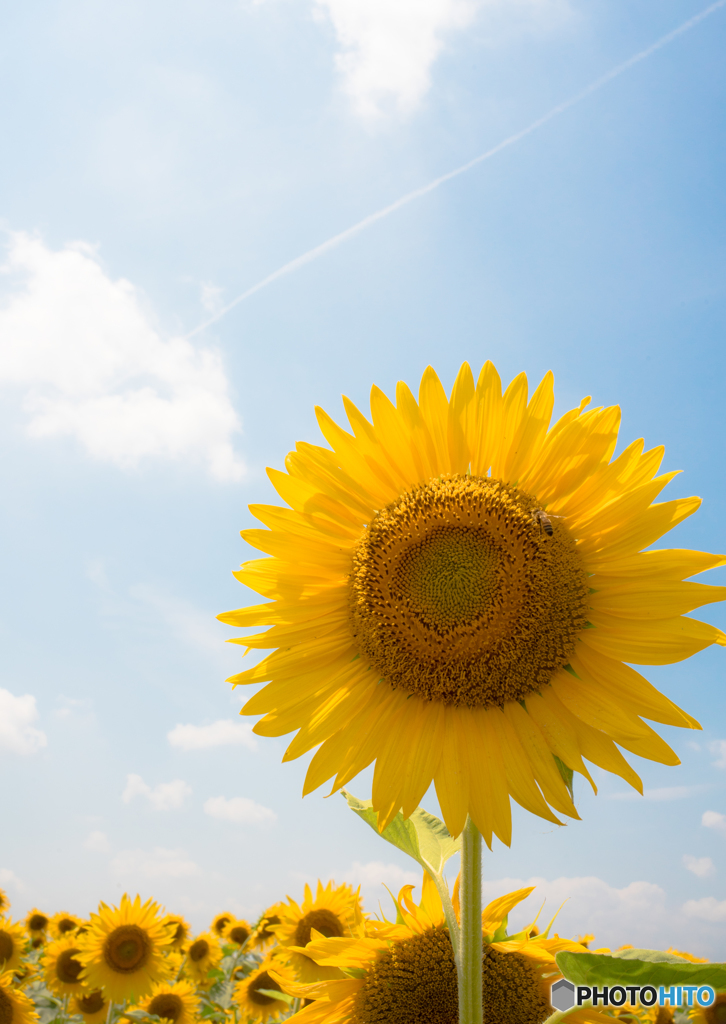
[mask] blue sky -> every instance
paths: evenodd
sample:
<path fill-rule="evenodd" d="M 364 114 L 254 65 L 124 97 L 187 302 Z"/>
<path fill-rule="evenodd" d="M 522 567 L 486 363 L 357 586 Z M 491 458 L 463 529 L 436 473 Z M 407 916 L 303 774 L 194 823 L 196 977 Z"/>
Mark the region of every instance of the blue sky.
<path fill-rule="evenodd" d="M 725 195 L 726 6 L 515 145 L 263 289 L 204 331 L 187 335 L 256 282 L 382 207 L 491 148 L 705 8 L 685 0 L 583 3 L 579 0 L 222 0 L 116 4 L 106 0 L 29 0 L 4 12 L 0 36 L 2 273 L 0 277 L 0 352 L 3 567 L 0 763 L 3 773 L 0 878 L 18 914 L 35 905 L 84 913 L 128 890 L 154 896 L 201 928 L 218 909 L 250 915 L 319 876 L 362 883 L 371 908 L 414 867 L 346 811 L 341 798 L 300 797 L 305 763 L 280 764 L 285 741 L 255 739 L 236 714 L 243 698 L 224 684 L 241 657 L 213 615 L 248 601 L 230 572 L 249 555 L 237 532 L 251 523 L 246 504 L 275 500 L 265 475 L 299 439 L 317 441 L 313 404 L 340 415 L 342 391 L 364 406 L 373 381 L 390 393 L 399 378 L 415 384 L 429 361 L 449 387 L 460 363 L 493 360 L 507 380 L 524 368 L 533 382 L 553 368 L 560 412 L 588 393 L 595 403 L 623 406 L 622 439 L 666 444 L 665 469 L 684 469 L 667 494 L 700 494 L 704 505 L 673 537 L 673 544 L 724 551 Z M 484 859 L 488 895 L 531 878 L 542 880 L 522 914 L 571 898 L 559 918 L 562 932 L 594 931 L 603 944 L 670 945 L 726 959 L 726 723 L 723 650 L 709 650 L 684 664 L 647 672 L 651 679 L 704 723 L 703 734 L 663 729 L 684 763 L 675 769 L 640 761 L 647 797 L 635 798 L 620 781 L 598 773 L 599 797 L 577 784 L 582 821 L 561 829 L 516 811 L 512 850 L 497 845 Z M 717 606 L 702 616 L 724 627 L 726 616 Z M 366 797 L 368 776 L 350 786 Z"/>

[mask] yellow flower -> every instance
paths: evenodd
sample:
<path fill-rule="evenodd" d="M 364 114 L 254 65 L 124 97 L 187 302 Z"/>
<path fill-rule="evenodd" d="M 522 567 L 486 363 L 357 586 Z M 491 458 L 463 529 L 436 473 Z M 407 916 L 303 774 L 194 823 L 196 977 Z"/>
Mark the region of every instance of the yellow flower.
<path fill-rule="evenodd" d="M 190 981 L 183 980 L 175 983 L 160 983 L 154 987 L 149 995 L 137 1005 L 130 1008 L 130 1010 L 141 1011 L 158 1016 L 175 1024 L 194 1024 L 197 1018 L 198 1006 L 194 985 Z"/>
<path fill-rule="evenodd" d="M 139 895 L 132 901 L 125 893 L 118 908 L 100 904 L 98 914 L 92 914 L 89 929 L 77 939 L 80 950 L 77 956 L 84 966 L 81 979 L 86 987 L 92 990 L 103 989 L 105 996 L 115 1002 L 141 997 L 149 993 L 153 985 L 168 978 L 170 966 L 164 956 L 164 952 L 173 936 L 173 932 L 160 915 L 160 906 L 149 899 L 142 905 Z"/>
<path fill-rule="evenodd" d="M 54 938 L 58 939 L 75 931 L 83 925 L 83 921 L 74 915 L 64 912 L 58 912 L 50 918 L 50 930 L 51 934 Z"/>
<path fill-rule="evenodd" d="M 359 893 L 346 884 L 337 886 L 331 881 L 324 887 L 318 880 L 315 898 L 308 884 L 304 887 L 304 899 L 301 906 L 288 897 L 288 904 L 282 904 L 279 911 L 280 923 L 272 928 L 281 947 L 305 947 L 310 941 L 313 930 L 327 937 L 342 937 L 350 934 L 353 926 L 362 915 Z M 300 981 L 310 982 L 342 976 L 336 968 L 321 967 L 308 957 L 298 952 L 290 952 L 288 961 Z"/>
<path fill-rule="evenodd" d="M 35 1024 L 40 1020 L 31 1000 L 24 993 L 13 987 L 13 973 L 8 970 L 0 974 L 0 1021 L 4 1024 Z"/>
<path fill-rule="evenodd" d="M 520 374 L 503 394 L 496 369 L 487 362 L 476 385 L 468 364 L 462 366 L 449 399 L 431 367 L 423 374 L 418 404 L 405 383 L 397 386 L 395 407 L 376 386 L 371 390 L 371 423 L 345 398 L 350 433 L 318 408 L 319 425 L 330 448 L 301 443 L 286 457 L 286 472 L 268 470 L 273 484 L 289 508 L 254 504 L 250 510 L 268 529 L 244 530 L 243 539 L 272 557 L 245 563 L 235 576 L 269 601 L 218 616 L 229 625 L 272 627 L 233 641 L 252 649 L 275 649 L 257 665 L 231 678 L 234 685 L 271 682 L 245 704 L 243 714 L 263 714 L 254 731 L 272 737 L 298 730 L 283 759 L 287 761 L 319 747 L 306 773 L 305 794 L 331 779 L 335 791 L 375 761 L 372 797 L 381 828 L 400 810 L 408 817 L 434 780 L 446 825 L 458 836 L 469 813 L 489 844 L 493 832 L 508 844 L 511 835 L 510 796 L 533 813 L 559 823 L 552 810 L 578 817 L 555 758 L 593 783 L 583 759 L 620 776 L 642 792 L 642 783 L 615 745 L 666 765 L 679 763 L 675 754 L 642 718 L 693 729 L 700 727 L 626 663 L 667 665 L 726 639 L 722 631 L 682 614 L 726 596 L 726 589 L 683 580 L 726 561 L 725 557 L 684 550 L 644 551 L 700 505 L 697 497 L 652 504 L 674 473 L 656 476 L 664 449 L 644 451 L 641 439 L 614 458 L 620 415 L 618 407 L 585 410 L 587 399 L 548 429 L 554 401 L 552 373 L 547 374 L 528 402 L 526 375 Z"/>
<path fill-rule="evenodd" d="M 226 926 L 223 935 L 224 940 L 232 943 L 240 947 L 244 947 L 249 940 L 253 930 L 247 921 L 234 918 Z"/>
<path fill-rule="evenodd" d="M 167 915 L 165 919 L 165 923 L 173 928 L 172 934 L 173 939 L 171 943 L 171 948 L 178 950 L 183 949 L 186 945 L 189 939 L 191 932 L 191 927 L 187 921 L 179 915 Z"/>
<path fill-rule="evenodd" d="M 35 907 L 26 915 L 25 922 L 25 926 L 32 940 L 38 940 L 45 941 L 47 931 L 49 924 L 49 918 Z"/>
<path fill-rule="evenodd" d="M 5 890 L 0 888 L 0 915 L 6 914 L 11 904 L 10 900 Z"/>
<path fill-rule="evenodd" d="M 280 914 L 285 905 L 283 902 L 275 904 L 266 910 L 257 923 L 249 944 L 251 949 L 263 949 L 275 942 L 276 938 L 274 929 L 281 921 Z"/>
<path fill-rule="evenodd" d="M 18 923 L 13 924 L 10 918 L 0 918 L 0 972 L 7 971 L 14 971 L 18 969 L 24 950 L 26 942 L 25 929 Z"/>
<path fill-rule="evenodd" d="M 82 1015 L 85 1024 L 103 1024 L 106 1020 L 108 1013 L 108 1001 L 101 990 L 96 990 L 73 997 L 71 1001 L 72 1013 Z"/>
<path fill-rule="evenodd" d="M 59 996 L 76 995 L 84 991 L 84 984 L 80 977 L 84 965 L 77 957 L 80 951 L 80 940 L 72 936 L 66 936 L 49 944 L 44 953 L 43 966 L 46 982 L 49 988 Z"/>
<path fill-rule="evenodd" d="M 439 897 L 429 876 L 425 874 L 421 903 L 417 906 L 411 898 L 412 886 L 404 886 L 396 902 L 397 923 L 358 920 L 354 934 L 344 938 L 315 938 L 306 948 L 306 954 L 320 964 L 338 967 L 344 978 L 310 985 L 286 985 L 291 994 L 314 1001 L 294 1018 L 300 1024 L 355 1024 L 384 1021 L 388 1024 L 454 1024 L 458 1019 L 457 975 L 453 952 Z M 568 940 L 538 935 L 534 938 L 511 939 L 501 942 L 485 941 L 482 963 L 485 1024 L 542 1024 L 553 1011 L 549 1001 L 551 983 L 561 977 L 554 954 L 562 949 L 583 952 L 584 948 Z M 508 911 L 533 890 L 524 889 L 492 902 L 482 913 L 485 939 L 502 924 Z M 567 1017 L 574 1024 L 604 1024 L 611 1019 L 584 1007 Z M 521 934 L 531 934 L 531 927 Z"/>
<path fill-rule="evenodd" d="M 224 912 L 216 915 L 211 924 L 210 929 L 213 932 L 219 937 L 221 937 L 227 925 L 233 918 L 232 914 L 228 912 Z"/>
<path fill-rule="evenodd" d="M 288 1002 L 263 994 L 270 991 L 285 992 L 294 980 L 292 972 L 275 958 L 268 957 L 260 966 L 235 986 L 233 998 L 251 1021 L 265 1021 L 288 1015 L 289 1007 Z"/>
<path fill-rule="evenodd" d="M 726 994 L 722 993 L 717 993 L 714 1003 L 708 1007 L 695 1007 L 688 1012 L 689 1020 L 697 1024 L 722 1024 L 726 1019 Z M 657 1024 L 665 1024 L 665 1022 L 658 1021 Z"/>
<path fill-rule="evenodd" d="M 212 932 L 199 934 L 188 948 L 184 964 L 185 972 L 199 985 L 203 987 L 209 984 L 208 972 L 210 968 L 217 967 L 221 959 L 222 954 L 218 939 Z"/>

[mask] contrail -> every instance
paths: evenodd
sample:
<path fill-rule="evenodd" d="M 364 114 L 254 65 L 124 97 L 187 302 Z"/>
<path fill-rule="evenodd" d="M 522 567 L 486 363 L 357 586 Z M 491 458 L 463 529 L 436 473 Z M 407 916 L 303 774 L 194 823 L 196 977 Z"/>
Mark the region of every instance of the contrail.
<path fill-rule="evenodd" d="M 701 22 L 726 4 L 726 0 L 717 0 L 702 11 L 592 82 L 575 95 L 561 103 L 523 129 L 509 136 L 492 148 L 453 170 L 408 193 L 279 268 L 239 295 L 210 318 L 199 325 L 184 337 L 188 339 L 217 322 L 239 304 L 280 278 L 315 260 L 335 247 L 411 202 L 431 192 L 446 182 L 464 173 L 518 142 L 572 107 Z"/>

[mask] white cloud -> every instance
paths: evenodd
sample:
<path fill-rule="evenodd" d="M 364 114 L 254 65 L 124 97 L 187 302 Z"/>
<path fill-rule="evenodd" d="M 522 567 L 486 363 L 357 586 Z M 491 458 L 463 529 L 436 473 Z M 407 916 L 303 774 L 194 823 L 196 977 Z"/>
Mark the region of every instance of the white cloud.
<path fill-rule="evenodd" d="M 0 688 L 0 750 L 24 755 L 33 754 L 47 745 L 47 739 L 44 732 L 31 725 L 38 717 L 35 697 L 31 695 L 15 696 L 7 690 Z"/>
<path fill-rule="evenodd" d="M 342 881 L 347 882 L 356 888 L 360 885 L 364 903 L 369 910 L 376 907 L 381 903 L 389 912 L 392 908 L 385 885 L 396 897 L 402 886 L 410 884 L 418 887 L 417 892 L 419 896 L 422 877 L 421 870 L 406 870 L 395 864 L 378 861 L 364 863 L 354 862 L 350 870 L 343 874 Z"/>
<path fill-rule="evenodd" d="M 726 921 L 726 900 L 720 901 L 716 900 L 714 896 L 710 896 L 695 900 L 689 900 L 683 906 L 682 910 L 685 916 L 705 921 L 721 923 Z"/>
<path fill-rule="evenodd" d="M 702 825 L 706 827 L 714 829 L 722 834 L 726 834 L 726 816 L 718 812 L 707 810 L 702 814 Z"/>
<path fill-rule="evenodd" d="M 84 848 L 92 852 L 105 853 L 110 852 L 111 847 L 107 835 L 101 831 L 92 831 L 85 840 L 83 844 Z"/>
<path fill-rule="evenodd" d="M 249 723 L 225 719 L 203 726 L 196 726 L 192 724 L 177 724 L 167 735 L 170 745 L 185 751 L 205 749 L 233 744 L 241 744 L 253 751 L 257 745 Z"/>
<path fill-rule="evenodd" d="M 706 788 L 702 784 L 692 786 L 680 786 L 645 789 L 642 795 L 633 790 L 608 794 L 606 798 L 612 800 L 638 800 L 645 799 L 655 801 L 670 801 L 686 799 Z"/>
<path fill-rule="evenodd" d="M 687 854 L 682 857 L 685 868 L 701 879 L 712 876 L 716 871 L 715 865 L 710 857 L 703 857 L 699 858 Z"/>
<path fill-rule="evenodd" d="M 717 755 L 717 759 L 711 763 L 716 768 L 726 769 L 726 740 L 718 740 L 709 743 L 709 751 L 712 753 Z"/>
<path fill-rule="evenodd" d="M 192 790 L 183 780 L 177 779 L 167 783 L 161 783 L 152 788 L 138 775 L 129 773 L 122 797 L 123 803 L 130 803 L 137 795 L 146 798 L 155 810 L 162 810 L 178 809 L 183 805 L 185 798 L 191 794 Z"/>
<path fill-rule="evenodd" d="M 263 806 L 248 798 L 238 797 L 228 799 L 222 796 L 207 799 L 204 805 L 204 812 L 212 817 L 240 824 L 269 824 L 278 820 L 275 812 Z"/>
<path fill-rule="evenodd" d="M 571 16 L 566 0 L 314 0 L 314 10 L 319 18 L 328 17 L 335 32 L 339 48 L 335 58 L 336 67 L 343 80 L 343 87 L 358 114 L 369 119 L 378 117 L 391 105 L 398 114 L 407 115 L 416 109 L 430 88 L 432 66 L 444 47 L 449 36 L 470 26 L 482 11 L 490 16 L 484 33 L 491 44 L 513 28 L 542 30 Z"/>
<path fill-rule="evenodd" d="M 51 251 L 40 239 L 21 232 L 10 234 L 7 263 L 0 269 L 8 284 L 0 310 L 0 382 L 23 389 L 25 410 L 29 415 L 28 431 L 32 437 L 73 436 L 93 458 L 131 468 L 147 457 L 203 462 L 215 479 L 238 480 L 244 471 L 232 447 L 232 436 L 241 429 L 228 393 L 228 384 L 218 352 L 197 348 L 181 337 L 162 339 L 138 290 L 127 279 L 112 280 L 104 271 L 92 246 L 73 242 L 60 251 Z"/>
<path fill-rule="evenodd" d="M 24 891 L 25 885 L 11 869 L 0 868 L 0 884 L 3 886 L 11 886 L 20 892 Z"/>
<path fill-rule="evenodd" d="M 110 863 L 111 873 L 120 879 L 134 880 L 140 877 L 150 879 L 182 878 L 200 874 L 200 869 L 186 854 L 184 850 L 155 847 L 151 852 L 135 849 L 120 852 Z"/>

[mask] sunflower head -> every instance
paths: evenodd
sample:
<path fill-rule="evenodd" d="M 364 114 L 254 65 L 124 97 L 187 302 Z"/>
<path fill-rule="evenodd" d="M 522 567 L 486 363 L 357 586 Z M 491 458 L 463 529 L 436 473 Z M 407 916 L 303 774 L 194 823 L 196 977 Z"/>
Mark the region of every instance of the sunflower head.
<path fill-rule="evenodd" d="M 109 1007 L 108 1000 L 101 990 L 85 990 L 71 999 L 71 1007 L 74 1015 L 79 1015 L 83 1018 L 84 1024 L 103 1024 L 107 1017 Z"/>
<path fill-rule="evenodd" d="M 224 940 L 228 943 L 233 944 L 240 948 L 246 946 L 252 934 L 252 929 L 249 923 L 245 920 L 234 918 L 227 925 L 224 932 Z"/>
<path fill-rule="evenodd" d="M 228 912 L 222 912 L 215 916 L 210 926 L 210 930 L 218 937 L 222 936 L 228 923 L 234 918 L 234 915 Z"/>
<path fill-rule="evenodd" d="M 158 904 L 150 900 L 142 904 L 139 895 L 132 901 L 125 893 L 118 907 L 108 907 L 105 903 L 100 904 L 98 914 L 92 914 L 89 930 L 77 938 L 79 949 L 78 958 L 84 966 L 81 979 L 88 989 L 102 989 L 107 997 L 116 1003 L 146 995 L 155 984 L 166 979 L 171 971 L 164 954 L 173 934 L 170 926 L 166 924 Z"/>
<path fill-rule="evenodd" d="M 185 979 L 174 983 L 162 983 L 155 985 L 149 995 L 137 1005 L 129 1009 L 161 1017 L 164 1021 L 168 1021 L 172 1024 L 193 1024 L 197 1019 L 199 1001 L 195 994 L 195 988 L 193 984 Z"/>
<path fill-rule="evenodd" d="M 169 947 L 178 950 L 185 948 L 188 943 L 191 932 L 191 927 L 187 921 L 179 915 L 167 915 L 165 922 L 170 928 L 173 937 Z"/>
<path fill-rule="evenodd" d="M 660 537 L 699 507 L 699 498 L 655 501 L 674 473 L 656 475 L 664 452 L 633 441 L 614 459 L 621 413 L 617 407 L 588 409 L 589 397 L 550 426 L 554 402 L 553 377 L 549 372 L 529 398 L 526 375 L 520 374 L 503 393 L 497 370 L 487 362 L 476 382 L 467 363 L 462 366 L 449 398 L 431 367 L 423 375 L 417 400 L 405 384 L 398 383 L 395 403 L 373 387 L 370 420 L 345 398 L 348 430 L 318 409 L 318 421 L 328 447 L 300 442 L 270 479 L 287 507 L 256 505 L 250 508 L 266 529 L 243 530 L 243 538 L 269 557 L 245 563 L 235 576 L 268 601 L 219 616 L 231 626 L 267 628 L 234 642 L 272 652 L 255 666 L 232 677 L 233 685 L 269 683 L 243 707 L 243 713 L 265 716 L 254 727 L 261 736 L 297 732 L 285 755 L 286 761 L 319 747 L 309 765 L 304 793 L 332 779 L 335 791 L 375 761 L 372 797 L 381 829 L 401 810 L 407 818 L 433 782 L 450 833 L 459 835 L 469 814 L 489 845 L 494 834 L 508 844 L 511 834 L 510 797 L 537 815 L 561 825 L 556 813 L 578 817 L 565 778 L 571 770 L 593 783 L 586 761 L 619 775 L 641 792 L 643 785 L 618 748 L 672 765 L 679 759 L 643 719 L 690 728 L 699 724 L 658 692 L 631 665 L 677 662 L 726 637 L 720 630 L 684 614 L 726 596 L 726 589 L 687 581 L 688 577 L 726 562 L 724 556 L 685 550 L 648 550 Z"/>
<path fill-rule="evenodd" d="M 280 946 L 290 948 L 290 965 L 302 981 L 311 982 L 328 977 L 339 977 L 339 973 L 333 968 L 321 968 L 300 951 L 310 943 L 314 933 L 328 937 L 342 937 L 350 934 L 353 927 L 362 915 L 359 891 L 354 891 L 350 885 L 345 884 L 338 886 L 331 880 L 324 886 L 319 880 L 315 895 L 306 883 L 302 905 L 291 899 L 280 908 L 280 923 L 272 928 Z"/>
<path fill-rule="evenodd" d="M 71 935 L 67 935 L 51 943 L 45 949 L 43 961 L 45 979 L 48 986 L 56 995 L 61 996 L 77 995 L 83 991 L 84 985 L 80 977 L 84 965 L 77 957 L 80 952 L 79 941 Z"/>
<path fill-rule="evenodd" d="M 267 909 L 260 917 L 254 929 L 250 942 L 250 947 L 256 950 L 262 950 L 276 942 L 275 928 L 281 923 L 281 918 L 280 914 L 285 904 L 283 903 L 277 903 Z"/>
<path fill-rule="evenodd" d="M 26 915 L 25 922 L 25 926 L 32 940 L 38 940 L 45 941 L 50 922 L 50 918 L 45 914 L 36 908 L 34 908 Z"/>
<path fill-rule="evenodd" d="M 285 994 L 294 980 L 292 972 L 280 962 L 279 958 L 268 957 L 254 970 L 235 986 L 233 1000 L 251 1022 L 276 1020 L 289 1014 L 289 1001 L 275 997 L 275 993 Z"/>
<path fill-rule="evenodd" d="M 211 968 L 216 968 L 222 957 L 222 952 L 218 938 L 213 932 L 209 931 L 196 936 L 190 943 L 186 951 L 184 966 L 185 973 L 200 987 L 206 987 L 211 983 L 208 973 Z"/>
<path fill-rule="evenodd" d="M 11 903 L 6 891 L 0 888 L 0 916 L 5 915 L 8 911 L 10 909 Z"/>
<path fill-rule="evenodd" d="M 82 920 L 74 915 L 64 912 L 59 912 L 51 916 L 49 926 L 51 935 L 57 940 L 76 931 L 83 924 Z"/>
<path fill-rule="evenodd" d="M 21 924 L 12 922 L 9 917 L 0 917 L 0 973 L 4 971 L 17 971 L 20 967 L 21 961 L 26 945 L 26 931 Z"/>
<path fill-rule="evenodd" d="M 13 984 L 14 978 L 12 971 L 0 972 L 0 1023 L 5 1024 L 37 1024 L 40 1018 L 31 1000 Z"/>

